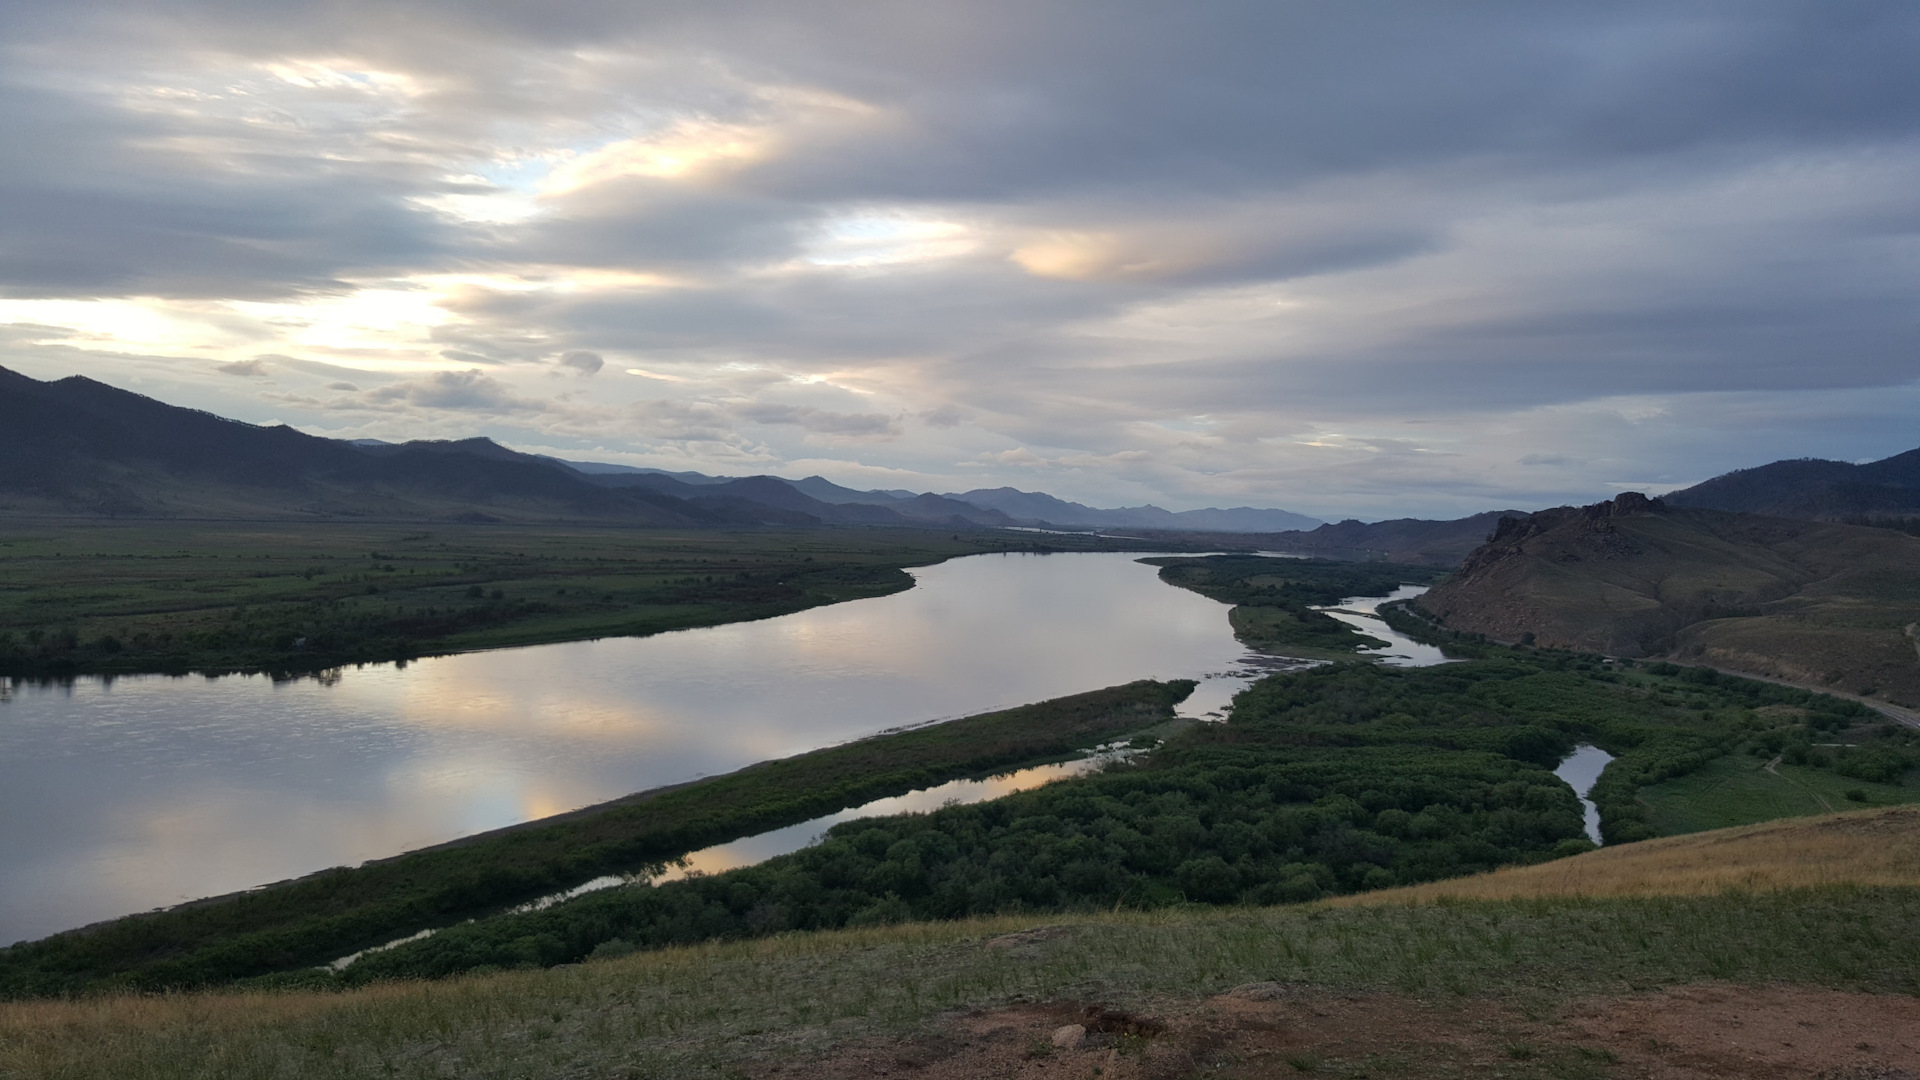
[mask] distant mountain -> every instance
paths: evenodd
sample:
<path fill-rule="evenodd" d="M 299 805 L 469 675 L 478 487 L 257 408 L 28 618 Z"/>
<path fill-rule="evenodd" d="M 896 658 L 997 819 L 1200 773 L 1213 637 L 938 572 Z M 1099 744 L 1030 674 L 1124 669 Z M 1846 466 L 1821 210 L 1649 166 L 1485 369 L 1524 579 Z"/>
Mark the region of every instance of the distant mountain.
<path fill-rule="evenodd" d="M 677 472 L 653 468 L 639 467 L 608 463 L 575 461 L 555 458 L 547 458 L 582 473 L 589 475 L 613 475 L 654 474 L 666 476 L 691 484 L 707 484 L 721 482 L 721 478 L 712 477 L 696 472 Z"/>
<path fill-rule="evenodd" d="M 772 480 L 776 503 L 757 501 L 747 489 L 694 499 L 643 487 L 613 488 L 556 460 L 515 452 L 485 439 L 392 443 L 342 441 L 311 436 L 284 426 L 260 427 L 170 405 L 79 376 L 44 383 L 0 367 L 0 512 L 161 517 L 259 518 L 268 517 L 448 519 L 476 521 L 590 520 L 649 526 L 696 527 L 821 524 L 838 516 L 833 509 Z M 881 512 L 871 523 L 909 526 L 917 519 Z"/>
<path fill-rule="evenodd" d="M 1227 510 L 1213 509 L 1173 512 L 1151 505 L 1110 509 L 1098 509 L 1045 494 L 1004 487 L 948 494 L 943 497 L 1002 512 L 1014 520 L 1030 524 L 1061 527 L 1154 529 L 1178 531 L 1263 532 L 1309 529 L 1321 524 L 1320 520 L 1282 510 L 1241 507 Z"/>
<path fill-rule="evenodd" d="M 1905 705 L 1920 705 L 1920 673 L 1914 637 L 1920 618 L 1920 538 L 1885 529 L 1671 506 L 1632 492 L 1605 503 L 1505 518 L 1488 543 L 1471 554 L 1459 572 L 1416 602 L 1450 629 L 1486 634 L 1496 639 L 1630 656 L 1658 655 L 1861 693 L 1879 693 Z"/>
<path fill-rule="evenodd" d="M 261 427 L 167 404 L 79 376 L 44 383 L 0 367 L 0 512 L 175 517 L 360 517 L 525 521 L 567 519 L 681 527 L 760 525 L 859 525 L 942 528 L 1037 526 L 1252 532 L 1317 523 L 1286 511 L 1243 508 L 1172 513 L 1152 506 L 1101 511 L 1047 495 L 1006 489 L 977 493 L 982 499 L 900 491 L 857 491 L 814 475 L 798 481 L 771 476 L 723 477 L 523 454 L 482 438 L 447 441 L 334 440 L 304 434 L 286 426 Z"/>
<path fill-rule="evenodd" d="M 1920 448 L 1864 465 L 1817 459 L 1784 460 L 1749 469 L 1737 470 L 1662 497 L 1667 505 L 1814 520 L 1836 520 L 1920 516 Z"/>
<path fill-rule="evenodd" d="M 1484 544 L 1504 516 L 1525 516 L 1523 511 L 1489 511 L 1461 519 L 1444 520 L 1396 519 L 1371 523 L 1350 519 L 1305 531 L 1293 531 L 1262 538 L 1272 549 L 1339 559 L 1378 559 L 1400 563 L 1437 566 L 1458 566 L 1470 552 Z"/>

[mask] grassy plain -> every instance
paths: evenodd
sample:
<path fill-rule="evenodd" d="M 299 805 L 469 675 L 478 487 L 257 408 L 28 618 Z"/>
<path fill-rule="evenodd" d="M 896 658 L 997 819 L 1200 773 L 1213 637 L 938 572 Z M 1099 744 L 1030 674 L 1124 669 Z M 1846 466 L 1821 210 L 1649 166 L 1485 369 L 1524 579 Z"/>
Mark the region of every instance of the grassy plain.
<path fill-rule="evenodd" d="M 362 949 L 577 885 L 600 874 L 636 871 L 700 848 L 954 779 L 1070 756 L 1076 750 L 1166 723 L 1194 684 L 1145 681 L 835 746 L 362 865 L 330 870 L 270 887 L 145 914 L 0 950 L 0 995 L 64 993 L 110 986 L 152 988 L 194 986 L 310 967 Z"/>
<path fill-rule="evenodd" d="M 1028 916 L 871 928 L 676 948 L 552 970 L 501 973 L 433 983 L 389 983 L 344 993 L 217 993 L 0 1003 L 0 1076 L 72 1080 L 262 1080 L 266 1078 L 730 1078 L 796 1071 L 820 1051 L 861 1039 L 926 1037 L 937 1054 L 948 1017 L 1024 1003 L 1091 1002 L 1148 1013 L 1253 982 L 1278 982 L 1296 995 L 1323 994 L 1333 1018 L 1308 1021 L 1318 1027 L 1338 1025 L 1365 995 L 1399 994 L 1423 1003 L 1490 1002 L 1541 1020 L 1591 994 L 1618 995 L 1702 982 L 1796 984 L 1896 995 L 1920 994 L 1920 890 L 1846 886 L 1760 895 L 1501 901 L 1345 908 L 1181 909 L 1039 918 Z M 1571 1072 L 1561 1057 L 1508 1052 L 1494 1071 L 1507 1076 L 1611 1076 L 1614 1053 L 1594 1051 L 1587 1071 Z M 1234 1066 L 1229 1059 L 1212 1076 L 1287 1076 L 1317 1070 L 1274 1060 L 1271 1071 Z M 856 1075 L 913 1074 L 903 1051 Z M 1330 1075 L 1383 1075 L 1379 1061 L 1333 1071 Z M 1384 1075 L 1437 1076 L 1418 1068 Z"/>
<path fill-rule="evenodd" d="M 1648 808 L 1648 822 L 1662 835 L 1675 835 L 1782 818 L 1811 816 L 1858 808 L 1920 802 L 1920 786 L 1906 776 L 1891 782 L 1878 782 L 1842 775 L 1830 769 L 1790 764 L 1765 755 L 1732 754 L 1707 763 L 1697 771 L 1644 788 L 1639 798 Z"/>
<path fill-rule="evenodd" d="M 760 618 L 911 587 L 904 569 L 977 552 L 1035 549 L 1037 543 L 992 533 L 894 529 L 684 531 L 558 526 L 245 522 L 30 522 L 0 521 L 0 675 L 34 677 L 92 673 L 223 671 L 311 672 L 337 666 L 514 645 L 642 634 Z M 1120 549 L 1121 543 L 1064 535 L 1045 542 L 1057 549 Z"/>

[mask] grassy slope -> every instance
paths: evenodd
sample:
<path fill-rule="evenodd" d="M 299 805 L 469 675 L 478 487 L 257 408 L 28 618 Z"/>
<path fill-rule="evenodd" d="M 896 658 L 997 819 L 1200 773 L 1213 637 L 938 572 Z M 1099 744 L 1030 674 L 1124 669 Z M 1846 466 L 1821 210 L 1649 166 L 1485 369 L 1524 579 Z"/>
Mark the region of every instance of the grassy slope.
<path fill-rule="evenodd" d="M 1476 901 L 1665 896 L 1713 896 L 1735 891 L 1756 893 L 1852 886 L 1920 889 L 1920 807 L 1904 806 L 1775 821 L 1622 845 L 1533 866 L 1505 868 L 1486 874 L 1326 900 L 1334 906 Z"/>
<path fill-rule="evenodd" d="M 1037 925 L 1033 917 L 887 927 L 688 947 L 552 970 L 502 973 L 439 983 L 392 983 L 342 994 L 216 994 L 0 1004 L 0 1073 L 25 1077 L 102 1078 L 408 1077 L 739 1077 L 846 1038 L 920 1030 L 943 1014 L 1022 1001 L 1084 1000 L 1146 1009 L 1264 979 L 1342 991 L 1390 990 L 1437 999 L 1490 996 L 1548 1010 L 1579 996 L 1705 981 L 1801 983 L 1887 993 L 1920 994 L 1920 890 L 1839 887 L 1765 895 L 1593 900 L 1572 899 L 1358 907 L 1182 910 L 1059 917 L 1025 946 L 995 947 L 994 937 Z"/>
<path fill-rule="evenodd" d="M 0 951 L 0 994 L 63 992 L 106 983 L 159 987 L 202 984 L 316 964 L 432 926 L 440 926 L 578 884 L 599 874 L 637 869 L 700 848 L 962 776 L 1071 755 L 1072 751 L 1165 722 L 1193 684 L 1145 681 L 837 746 L 348 869 L 326 871 L 280 885 L 112 922 Z"/>
<path fill-rule="evenodd" d="M 0 676 L 204 670 L 317 671 L 333 666 L 503 646 L 649 633 L 765 617 L 911 587 L 904 569 L 970 553 L 1028 546 L 985 534 L 873 529 L 686 531 L 554 526 L 213 522 L 30 524 L 0 522 Z M 1056 546 L 1097 547 L 1102 541 L 1064 536 Z"/>

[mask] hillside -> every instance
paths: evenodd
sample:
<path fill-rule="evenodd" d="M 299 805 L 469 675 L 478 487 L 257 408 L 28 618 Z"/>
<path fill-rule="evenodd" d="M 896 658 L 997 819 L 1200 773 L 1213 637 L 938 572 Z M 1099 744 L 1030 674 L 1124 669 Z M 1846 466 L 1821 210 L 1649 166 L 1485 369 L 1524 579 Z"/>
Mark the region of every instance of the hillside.
<path fill-rule="evenodd" d="M 1760 514 L 1814 520 L 1853 520 L 1920 516 L 1920 448 L 1878 461 L 1862 464 L 1816 459 L 1785 460 L 1758 467 L 1734 471 L 1662 497 L 1671 506 Z"/>
<path fill-rule="evenodd" d="M 1906 705 L 1920 704 L 1920 659 L 1912 629 L 1920 620 L 1920 539 L 1885 529 L 1674 507 L 1628 492 L 1609 502 L 1504 519 L 1493 538 L 1469 557 L 1458 574 L 1420 598 L 1419 607 L 1449 629 L 1545 646 L 1636 657 L 1666 655 L 1697 663 L 1885 698 Z"/>
<path fill-rule="evenodd" d="M 1522 900 L 1543 898 L 1714 895 L 1734 890 L 1756 893 L 1844 885 L 1920 888 L 1920 807 L 1900 806 L 1807 818 L 1788 819 L 1608 847 L 1572 857 L 1529 866 L 1508 867 L 1490 873 L 1328 900 L 1330 906 L 1427 903 L 1443 900 Z"/>
<path fill-rule="evenodd" d="M 391 982 L 343 992 L 216 992 L 0 1003 L 0 1075 L 71 1080 L 261 1076 L 827 1078 L 1101 1077 L 1106 1080 L 1188 1077 L 1392 1076 L 1621 1077 L 1823 1077 L 1892 1080 L 1920 1070 L 1920 944 L 1909 931 L 1920 911 L 1920 889 L 1837 875 L 1838 886 L 1777 892 L 1768 887 L 1703 895 L 1668 888 L 1656 871 L 1645 895 L 1528 897 L 1413 904 L 1395 893 L 1374 894 L 1386 903 L 1083 913 L 882 926 L 606 956 L 562 969 L 496 972 L 443 983 Z M 1766 830 L 1688 838 L 1694 849 L 1744 859 L 1748 848 L 1772 843 Z M 1872 817 L 1809 823 L 1808 835 L 1862 828 Z M 1889 815 L 1889 838 L 1913 846 L 1912 821 Z M 1604 851 L 1539 868 L 1592 864 Z"/>
<path fill-rule="evenodd" d="M 167 404 L 79 376 L 43 383 L 0 368 L 0 513 L 161 518 L 396 518 L 482 521 L 589 520 L 672 527 L 814 523 L 805 515 L 770 513 L 718 502 L 701 505 L 648 491 L 612 491 L 555 462 L 507 450 L 483 439 L 364 446 L 311 436 L 285 426 L 259 427 Z"/>

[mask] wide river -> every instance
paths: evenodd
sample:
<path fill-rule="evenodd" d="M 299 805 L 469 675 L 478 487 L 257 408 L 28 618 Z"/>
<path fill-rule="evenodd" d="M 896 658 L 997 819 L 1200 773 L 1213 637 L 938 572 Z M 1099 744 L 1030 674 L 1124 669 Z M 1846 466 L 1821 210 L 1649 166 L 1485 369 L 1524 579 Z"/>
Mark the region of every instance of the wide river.
<path fill-rule="evenodd" d="M 913 571 L 917 585 L 906 592 L 759 621 L 657 635 L 509 649 L 349 670 L 327 679 L 143 677 L 80 680 L 69 686 L 0 685 L 0 944 L 104 919 L 365 860 L 911 724 L 966 715 L 1150 677 L 1203 679 L 1183 713 L 1216 716 L 1261 663 L 1232 638 L 1224 605 L 1161 582 L 1136 553 L 972 556 Z M 1432 662 L 1406 653 L 1413 645 L 1368 618 L 1367 633 L 1395 640 L 1398 663 Z"/>

